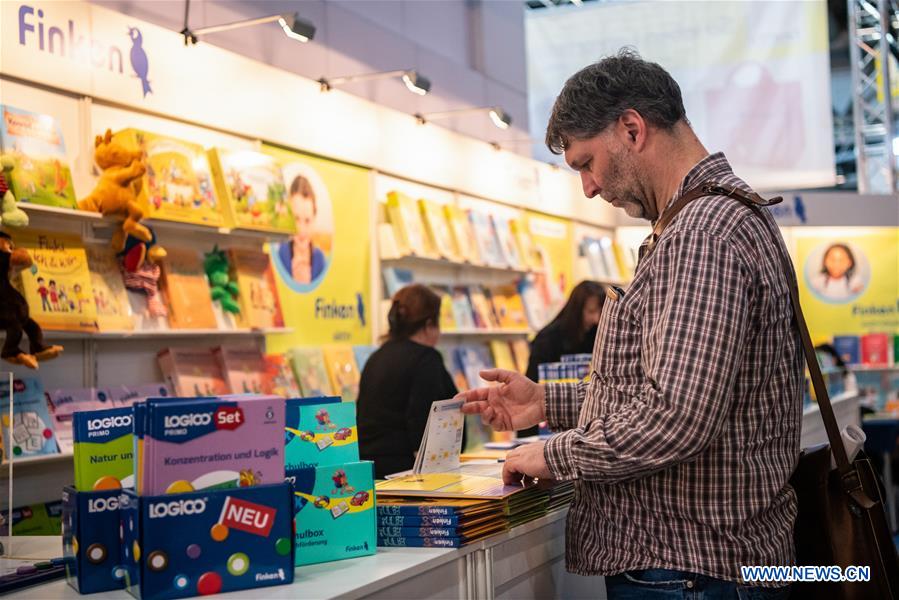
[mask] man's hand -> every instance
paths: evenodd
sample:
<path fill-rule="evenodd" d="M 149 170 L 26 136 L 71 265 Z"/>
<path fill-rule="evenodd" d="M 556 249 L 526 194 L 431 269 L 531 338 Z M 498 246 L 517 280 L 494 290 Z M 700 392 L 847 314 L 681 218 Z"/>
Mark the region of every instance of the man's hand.
<path fill-rule="evenodd" d="M 544 455 L 545 441 L 540 441 L 534 443 L 526 444 L 516 448 L 507 453 L 503 469 L 503 480 L 506 485 L 527 484 L 532 483 L 534 479 L 552 479 L 552 474 L 547 465 Z"/>
<path fill-rule="evenodd" d="M 480 377 L 489 382 L 498 382 L 502 385 L 476 389 L 458 394 L 456 398 L 465 400 L 462 411 L 467 414 L 480 414 L 484 423 L 499 431 L 506 431 L 524 429 L 536 425 L 545 419 L 545 396 L 543 386 L 535 383 L 518 373 L 500 369 L 480 371 Z"/>

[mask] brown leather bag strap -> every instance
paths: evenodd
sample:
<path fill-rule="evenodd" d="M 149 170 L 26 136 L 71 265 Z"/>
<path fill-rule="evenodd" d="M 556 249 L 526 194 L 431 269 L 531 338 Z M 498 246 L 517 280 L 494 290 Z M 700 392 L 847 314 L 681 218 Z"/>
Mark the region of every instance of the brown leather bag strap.
<path fill-rule="evenodd" d="M 834 458 L 846 491 L 852 495 L 862 488 L 857 473 L 850 463 L 823 377 L 800 304 L 798 288 L 789 256 L 778 250 L 783 272 L 789 288 L 794 319 L 799 331 L 804 354 L 817 401 Z M 655 224 L 647 249 L 648 254 L 667 226 L 672 222 L 676 215 L 692 201 L 702 197 L 716 195 L 727 196 L 740 202 L 752 210 L 762 221 L 775 240 L 781 235 L 776 226 L 763 216 L 760 207 L 773 205 L 782 201 L 781 196 L 767 200 L 755 193 L 746 192 L 735 187 L 723 185 L 713 181 L 705 181 L 687 191 L 669 207 Z"/>

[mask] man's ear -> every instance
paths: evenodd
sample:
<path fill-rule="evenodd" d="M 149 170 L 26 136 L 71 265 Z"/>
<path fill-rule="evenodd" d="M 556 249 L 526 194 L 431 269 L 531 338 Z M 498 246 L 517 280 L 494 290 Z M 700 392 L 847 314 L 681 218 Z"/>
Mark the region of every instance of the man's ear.
<path fill-rule="evenodd" d="M 636 111 L 632 109 L 626 109 L 619 118 L 619 125 L 623 131 L 625 144 L 638 151 L 642 150 L 646 142 L 647 124 L 641 115 Z"/>

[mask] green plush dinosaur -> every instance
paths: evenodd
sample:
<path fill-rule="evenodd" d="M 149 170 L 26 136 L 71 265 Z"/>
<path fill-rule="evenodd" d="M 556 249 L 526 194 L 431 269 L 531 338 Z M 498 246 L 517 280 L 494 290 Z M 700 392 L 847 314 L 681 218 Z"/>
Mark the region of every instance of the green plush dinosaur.
<path fill-rule="evenodd" d="M 215 246 L 211 252 L 205 254 L 204 263 L 204 269 L 210 284 L 212 300 L 220 302 L 224 311 L 236 314 L 240 312 L 240 307 L 237 298 L 239 291 L 237 283 L 231 280 L 230 267 L 226 253 Z"/>
<path fill-rule="evenodd" d="M 3 156 L 0 160 L 0 166 L 2 166 L 2 171 L 0 171 L 0 200 L 0 223 L 9 227 L 17 228 L 26 227 L 29 223 L 29 217 L 23 210 L 18 207 L 13 193 L 8 184 L 9 180 L 9 175 L 14 167 L 14 162 L 12 158 L 8 156 Z"/>

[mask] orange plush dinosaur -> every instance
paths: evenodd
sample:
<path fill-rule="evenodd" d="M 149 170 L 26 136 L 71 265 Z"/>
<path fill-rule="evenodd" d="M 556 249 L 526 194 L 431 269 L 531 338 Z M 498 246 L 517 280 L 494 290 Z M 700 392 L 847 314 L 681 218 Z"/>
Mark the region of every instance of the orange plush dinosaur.
<path fill-rule="evenodd" d="M 129 150 L 120 143 L 113 141 L 111 130 L 107 130 L 104 136 L 95 136 L 95 161 L 103 171 L 100 178 L 91 194 L 79 201 L 79 209 L 98 212 L 106 216 L 112 215 L 125 217 L 122 227 L 123 231 L 145 242 L 150 242 L 153 236 L 147 227 L 139 223 L 144 214 L 137 199 L 142 187 L 142 178 L 146 171 L 146 164 L 142 152 Z"/>

